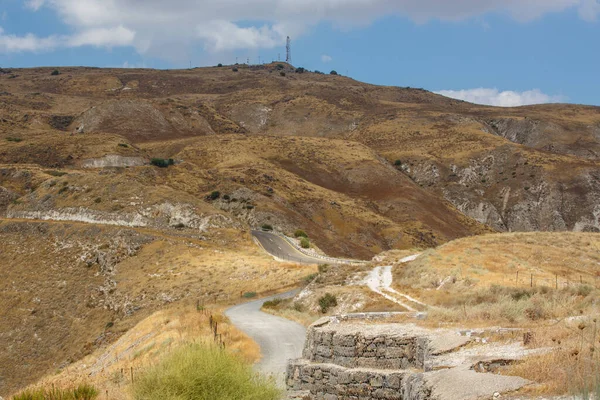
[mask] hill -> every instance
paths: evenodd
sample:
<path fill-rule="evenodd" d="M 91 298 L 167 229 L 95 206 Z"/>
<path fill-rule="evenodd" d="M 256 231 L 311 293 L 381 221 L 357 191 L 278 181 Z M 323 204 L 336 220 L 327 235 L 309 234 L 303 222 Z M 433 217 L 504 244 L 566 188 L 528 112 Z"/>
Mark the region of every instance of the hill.
<path fill-rule="evenodd" d="M 0 69 L 0 271 L 6 277 L 0 301 L 3 307 L 0 341 L 0 394 L 11 391 L 107 345 L 151 313 L 187 299 L 232 304 L 245 292 L 272 291 L 299 284 L 315 267 L 276 264 L 252 243 L 248 230 L 266 224 L 291 235 L 297 228 L 308 232 L 312 245 L 332 256 L 368 259 L 381 252 L 434 248 L 464 237 L 503 231 L 599 231 L 600 164 L 600 108 L 571 105 L 550 105 L 504 109 L 480 106 L 450 99 L 419 89 L 373 86 L 344 77 L 297 71 L 286 64 L 167 71 L 125 69 L 61 68 L 59 76 L 50 74 L 55 68 Z M 16 366 L 8 360 L 24 360 Z"/>

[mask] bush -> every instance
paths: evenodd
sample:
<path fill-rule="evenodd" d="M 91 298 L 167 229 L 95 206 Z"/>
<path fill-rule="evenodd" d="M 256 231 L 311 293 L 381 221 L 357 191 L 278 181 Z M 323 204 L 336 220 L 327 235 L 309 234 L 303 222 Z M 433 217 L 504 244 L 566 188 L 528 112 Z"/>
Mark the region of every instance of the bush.
<path fill-rule="evenodd" d="M 338 75 L 337 71 L 333 70 L 330 72 L 330 75 Z"/>
<path fill-rule="evenodd" d="M 74 388 L 63 389 L 57 388 L 45 389 L 47 388 L 42 388 L 24 391 L 12 397 L 12 400 L 92 400 L 97 398 L 99 394 L 98 390 L 93 386 L 85 384 L 82 384 Z"/>
<path fill-rule="evenodd" d="M 224 64 L 220 63 L 216 66 L 219 67 L 223 67 L 223 65 Z"/>
<path fill-rule="evenodd" d="M 286 75 L 286 73 L 282 71 L 281 73 L 280 71 L 280 76 L 285 77 Z"/>
<path fill-rule="evenodd" d="M 257 293 L 255 292 L 246 292 L 241 296 L 244 298 L 250 299 L 251 298 L 255 298 L 257 295 Z"/>
<path fill-rule="evenodd" d="M 60 71 L 57 70 L 53 70 L 51 74 L 52 76 L 56 76 L 60 75 Z"/>
<path fill-rule="evenodd" d="M 283 299 L 279 298 L 275 298 L 275 299 L 267 301 L 263 304 L 263 307 L 266 308 L 271 308 L 271 309 L 275 308 L 280 305 L 283 301 Z"/>
<path fill-rule="evenodd" d="M 226 200 L 230 200 L 230 196 L 226 194 L 226 195 L 223 196 L 223 199 Z"/>
<path fill-rule="evenodd" d="M 310 247 L 310 242 L 308 238 L 304 237 L 303 237 L 300 242 L 301 247 L 305 249 L 311 248 Z"/>
<path fill-rule="evenodd" d="M 284 65 L 282 64 L 277 64 L 276 69 L 281 70 L 285 69 L 284 68 Z"/>
<path fill-rule="evenodd" d="M 300 74 L 305 72 L 306 71 L 305 68 L 301 67 L 297 67 L 299 68 L 296 68 L 295 72 L 297 73 L 301 73 Z"/>
<path fill-rule="evenodd" d="M 97 204 L 101 203 L 102 201 L 103 200 L 99 197 L 97 198 L 93 201 Z"/>
<path fill-rule="evenodd" d="M 151 164 L 160 168 L 166 168 L 169 166 L 174 165 L 174 160 L 170 158 L 170 159 L 153 158 L 152 160 L 151 158 Z"/>
<path fill-rule="evenodd" d="M 238 72 L 238 68 L 235 67 L 233 68 L 232 69 L 233 72 Z"/>
<path fill-rule="evenodd" d="M 327 264 L 322 264 L 318 266 L 318 269 L 319 273 L 326 273 L 328 271 L 329 267 L 329 265 Z"/>
<path fill-rule="evenodd" d="M 318 274 L 311 274 L 307 276 L 304 279 L 305 284 L 310 284 L 316 277 L 317 279 Z"/>
<path fill-rule="evenodd" d="M 297 238 L 301 237 L 308 238 L 308 237 L 307 233 L 303 230 L 302 229 L 298 229 L 294 232 L 294 236 Z"/>
<path fill-rule="evenodd" d="M 273 231 L 273 226 L 269 224 L 264 224 L 261 226 L 262 230 L 267 231 Z"/>
<path fill-rule="evenodd" d="M 398 159 L 398 161 L 397 159 L 394 163 L 394 165 L 398 167 L 402 165 L 402 161 Z"/>
<path fill-rule="evenodd" d="M 275 400 L 280 398 L 281 394 L 272 381 L 255 373 L 252 368 L 228 352 L 207 344 L 189 344 L 176 349 L 155 366 L 151 367 L 142 373 L 133 385 L 133 396 L 135 400 L 209 400 L 218 399 L 231 400 L 235 399 L 246 400 Z"/>
<path fill-rule="evenodd" d="M 124 143 L 119 143 L 118 146 L 121 147 L 127 148 L 129 147 L 128 144 Z"/>
<path fill-rule="evenodd" d="M 10 142 L 18 142 L 16 143 L 23 141 L 23 139 L 22 138 L 12 137 L 7 137 L 6 140 Z"/>
<path fill-rule="evenodd" d="M 218 191 L 213 191 L 208 195 L 208 199 L 213 200 L 215 200 L 219 198 L 220 196 L 220 192 Z"/>
<path fill-rule="evenodd" d="M 317 74 L 322 74 L 324 73 L 318 70 L 315 70 L 314 73 Z"/>
<path fill-rule="evenodd" d="M 322 313 L 326 313 L 331 307 L 333 307 L 337 306 L 337 300 L 335 296 L 329 293 L 326 293 L 325 295 L 320 298 L 318 300 L 320 308 Z"/>

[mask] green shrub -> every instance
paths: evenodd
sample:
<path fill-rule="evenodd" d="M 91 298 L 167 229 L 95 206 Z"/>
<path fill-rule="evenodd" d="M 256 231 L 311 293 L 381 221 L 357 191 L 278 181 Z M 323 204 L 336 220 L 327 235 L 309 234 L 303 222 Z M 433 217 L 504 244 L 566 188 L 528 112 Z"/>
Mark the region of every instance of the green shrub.
<path fill-rule="evenodd" d="M 220 63 L 216 66 L 219 67 L 223 67 L 223 65 L 224 64 Z"/>
<path fill-rule="evenodd" d="M 215 200 L 219 198 L 221 194 L 220 193 L 219 191 L 212 191 L 208 196 L 209 199 L 211 200 Z"/>
<path fill-rule="evenodd" d="M 22 138 L 12 137 L 7 137 L 6 140 L 10 142 L 18 142 L 16 143 L 23 141 L 23 139 Z"/>
<path fill-rule="evenodd" d="M 226 200 L 230 200 L 230 196 L 226 194 L 226 195 L 223 196 L 223 199 Z"/>
<path fill-rule="evenodd" d="M 275 298 L 275 299 L 267 301 L 263 304 L 263 307 L 266 308 L 275 308 L 280 305 L 283 301 L 283 299 L 279 298 Z"/>
<path fill-rule="evenodd" d="M 60 71 L 57 70 L 53 70 L 51 73 L 52 76 L 56 76 L 60 75 Z"/>
<path fill-rule="evenodd" d="M 300 244 L 302 248 L 306 249 L 310 248 L 310 242 L 308 238 L 304 237 L 301 238 Z"/>
<path fill-rule="evenodd" d="M 330 75 L 338 75 L 337 71 L 333 70 L 330 72 Z"/>
<path fill-rule="evenodd" d="M 258 295 L 257 294 L 256 292 L 246 292 L 242 294 L 243 298 L 248 298 L 246 299 L 254 298 Z"/>
<path fill-rule="evenodd" d="M 121 147 L 128 148 L 129 146 L 128 144 L 124 143 L 119 143 L 118 146 Z"/>
<path fill-rule="evenodd" d="M 102 201 L 103 200 L 99 197 L 97 198 L 93 201 L 97 204 L 101 203 Z"/>
<path fill-rule="evenodd" d="M 166 159 L 156 158 L 152 158 L 151 160 L 151 164 L 160 168 L 166 168 L 171 165 L 174 165 L 174 160 L 172 159 Z"/>
<path fill-rule="evenodd" d="M 286 73 L 282 71 L 280 72 L 280 76 L 285 77 L 286 75 Z"/>
<path fill-rule="evenodd" d="M 314 73 L 317 74 L 324 74 L 324 73 L 318 70 L 315 70 Z"/>
<path fill-rule="evenodd" d="M 233 68 L 232 69 L 233 72 L 238 72 L 238 68 L 235 67 Z"/>
<path fill-rule="evenodd" d="M 154 366 L 141 373 L 133 385 L 133 399 L 138 400 L 211 400 L 215 399 L 226 400 L 275 400 L 280 398 L 281 393 L 275 386 L 274 382 L 254 372 L 251 366 L 246 364 L 228 352 L 217 347 L 204 344 L 190 344 L 179 347 Z"/>
<path fill-rule="evenodd" d="M 307 233 L 303 230 L 301 229 L 297 229 L 294 233 L 294 237 L 298 238 L 301 237 L 308 238 L 308 237 Z"/>
<path fill-rule="evenodd" d="M 276 69 L 281 70 L 285 69 L 284 68 L 284 65 L 282 64 L 277 64 Z"/>
<path fill-rule="evenodd" d="M 85 384 L 82 384 L 74 388 L 63 389 L 61 388 L 43 388 L 28 390 L 22 392 L 12 397 L 12 400 L 93 400 L 97 398 L 99 394 L 98 390 L 93 386 Z"/>
<path fill-rule="evenodd" d="M 307 276 L 304 279 L 305 284 L 309 284 L 319 275 L 317 274 L 311 274 Z"/>
<path fill-rule="evenodd" d="M 395 160 L 394 165 L 398 167 L 402 165 L 402 161 L 398 159 L 399 160 Z"/>
<path fill-rule="evenodd" d="M 306 71 L 305 68 L 301 67 L 297 67 L 299 68 L 296 68 L 295 72 L 297 73 L 301 73 L 300 74 L 305 72 Z"/>
<path fill-rule="evenodd" d="M 322 313 L 326 313 L 331 307 L 333 307 L 337 306 L 337 300 L 336 296 L 329 293 L 326 293 L 325 295 L 320 298 L 318 300 L 320 308 Z"/>
<path fill-rule="evenodd" d="M 327 264 L 322 264 L 318 266 L 318 269 L 319 273 L 326 273 L 328 271 L 329 267 L 329 265 Z"/>
<path fill-rule="evenodd" d="M 269 224 L 264 224 L 261 226 L 262 230 L 267 231 L 273 231 L 273 226 Z"/>
<path fill-rule="evenodd" d="M 251 205 L 246 205 L 246 209 L 249 210 L 251 210 L 255 208 L 255 206 Z"/>
<path fill-rule="evenodd" d="M 67 175 L 67 173 L 65 172 L 53 170 L 46 170 L 48 171 L 43 171 L 47 174 L 56 177 L 61 177 L 65 175 Z"/>

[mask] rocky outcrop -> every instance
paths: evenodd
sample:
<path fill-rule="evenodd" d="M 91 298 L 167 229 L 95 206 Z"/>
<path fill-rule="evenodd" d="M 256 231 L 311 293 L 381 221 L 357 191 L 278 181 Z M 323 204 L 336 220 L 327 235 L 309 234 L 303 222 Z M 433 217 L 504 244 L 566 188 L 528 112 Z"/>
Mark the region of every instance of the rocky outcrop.
<path fill-rule="evenodd" d="M 302 360 L 291 360 L 288 365 L 286 382 L 292 398 L 302 392 L 305 399 L 333 400 L 338 399 L 395 399 L 399 400 L 454 399 L 471 399 L 490 398 L 496 393 L 516 390 L 530 383 L 524 379 L 474 371 L 479 362 L 500 357 L 498 351 L 506 352 L 506 348 L 498 349 L 481 347 L 479 353 L 468 349 L 462 350 L 463 346 L 472 342 L 472 338 L 450 330 L 432 330 L 419 327 L 413 324 L 369 324 L 342 316 L 321 319 L 309 328 Z M 524 348 L 516 353 L 525 354 Z"/>
<path fill-rule="evenodd" d="M 239 227 L 239 223 L 224 215 L 219 214 L 205 215 L 197 215 L 191 206 L 184 204 L 163 203 L 150 207 L 130 212 L 114 212 L 95 210 L 84 207 L 69 207 L 57 209 L 18 209 L 12 208 L 7 211 L 7 218 L 62 221 L 72 221 L 106 225 L 133 227 L 144 227 L 148 226 L 160 228 L 172 227 L 191 228 L 203 231 L 213 228 L 222 228 Z"/>
<path fill-rule="evenodd" d="M 82 161 L 82 168 L 95 168 L 118 167 L 129 167 L 142 166 L 147 163 L 145 159 L 141 157 L 128 157 L 117 155 L 107 155 L 101 158 L 89 159 Z"/>
<path fill-rule="evenodd" d="M 596 232 L 600 231 L 600 182 L 600 174 L 595 168 L 578 165 L 571 166 L 572 170 L 562 171 L 549 170 L 528 160 L 525 156 L 517 156 L 498 151 L 494 153 L 470 160 L 468 165 L 451 164 L 446 166 L 434 161 L 429 160 L 402 166 L 403 171 L 421 185 L 438 192 L 464 214 L 499 231 L 573 231 Z"/>

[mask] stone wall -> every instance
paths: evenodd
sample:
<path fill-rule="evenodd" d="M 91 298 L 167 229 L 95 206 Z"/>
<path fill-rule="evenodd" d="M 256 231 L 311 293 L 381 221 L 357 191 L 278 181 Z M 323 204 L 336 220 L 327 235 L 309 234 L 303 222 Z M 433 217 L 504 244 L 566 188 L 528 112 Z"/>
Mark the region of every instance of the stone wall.
<path fill-rule="evenodd" d="M 422 374 L 406 371 L 391 371 L 358 368 L 354 369 L 347 368 L 332 364 L 314 364 L 304 360 L 295 360 L 288 365 L 287 374 L 288 378 L 287 382 L 289 390 L 300 391 L 308 391 L 311 398 L 318 400 L 334 400 L 339 399 L 360 400 L 365 399 L 410 400 L 424 400 L 430 398 L 430 390 L 424 383 Z"/>
<path fill-rule="evenodd" d="M 327 317 L 318 321 L 309 328 L 302 359 L 290 360 L 286 373 L 286 383 L 290 393 L 289 399 L 318 400 L 361 400 L 380 399 L 393 400 L 464 399 L 491 398 L 495 393 L 516 390 L 530 382 L 521 378 L 476 372 L 473 367 L 480 360 L 500 360 L 506 347 L 488 347 L 481 342 L 473 341 L 470 335 L 463 335 L 461 330 L 422 328 L 413 323 L 376 323 L 340 317 Z M 462 347 L 472 342 L 476 346 Z M 510 349 L 520 349 L 520 343 Z M 527 353 L 523 347 L 523 356 Z"/>
<path fill-rule="evenodd" d="M 413 368 L 423 369 L 428 349 L 428 339 L 424 336 L 390 334 L 389 332 L 377 332 L 373 334 L 367 332 L 345 332 L 313 329 L 309 331 L 304 351 L 304 358 L 313 362 L 324 363 L 330 363 L 345 367 L 354 368 L 404 369 Z"/>

